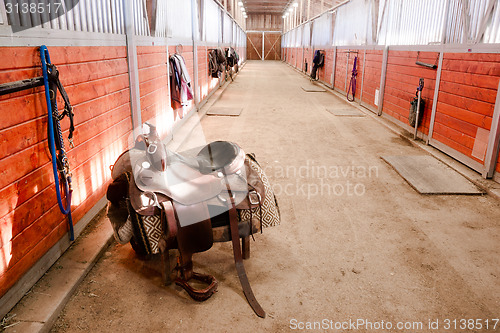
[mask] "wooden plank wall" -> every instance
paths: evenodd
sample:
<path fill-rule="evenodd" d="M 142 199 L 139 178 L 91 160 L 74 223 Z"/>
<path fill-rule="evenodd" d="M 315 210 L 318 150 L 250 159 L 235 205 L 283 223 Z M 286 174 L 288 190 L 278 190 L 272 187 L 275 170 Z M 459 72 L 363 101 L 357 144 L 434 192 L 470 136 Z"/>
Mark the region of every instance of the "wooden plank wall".
<path fill-rule="evenodd" d="M 256 33 L 247 33 L 247 51 L 246 56 L 248 60 L 261 60 L 262 54 L 262 33 L 258 32 Z"/>
<path fill-rule="evenodd" d="M 496 171 L 497 175 L 500 175 L 500 157 L 499 155 L 497 162 Z"/>
<path fill-rule="evenodd" d="M 445 53 L 443 60 L 443 65 L 433 138 L 482 164 L 484 159 L 484 153 L 480 152 L 472 153 L 479 128 L 489 132 L 491 124 L 500 75 L 500 54 L 479 54 L 457 53 Z"/>
<path fill-rule="evenodd" d="M 335 78 L 334 87 L 340 91 L 345 92 L 347 91 L 346 82 L 346 73 L 347 59 L 349 54 L 347 50 L 342 49 L 338 49 L 337 52 L 335 71 Z"/>
<path fill-rule="evenodd" d="M 385 90 L 384 97 L 383 112 L 405 124 L 408 124 L 410 102 L 416 95 L 416 90 L 419 84 L 419 78 L 424 78 L 424 87 L 422 91 L 422 100 L 424 100 L 424 113 L 421 124 L 418 129 L 427 135 L 429 128 L 437 70 L 418 65 L 416 63 L 417 59 L 421 62 L 432 64 L 436 64 L 440 54 L 436 52 L 420 52 L 417 58 L 417 52 L 399 51 L 389 51 L 387 67 Z"/>
<path fill-rule="evenodd" d="M 280 60 L 281 58 L 281 34 L 279 33 L 264 33 L 265 42 L 264 43 L 264 54 L 265 60 Z"/>
<path fill-rule="evenodd" d="M 365 72 L 364 73 L 362 97 L 362 102 L 374 111 L 377 107 L 375 104 L 375 96 L 376 90 L 380 90 L 380 82 L 381 72 L 383 57 L 383 51 L 375 50 L 367 50 L 364 63 Z"/>
<path fill-rule="evenodd" d="M 307 71 L 309 75 L 311 73 L 313 56 L 313 48 L 311 47 L 307 47 L 303 49 L 303 52 L 301 52 L 303 56 L 301 59 L 297 59 L 297 63 L 299 67 L 302 63 L 302 65 L 305 69 L 305 62 L 307 62 Z"/>
<path fill-rule="evenodd" d="M 247 31 L 282 31 L 283 25 L 283 20 L 282 15 L 270 14 L 249 14 L 246 20 L 246 27 Z"/>
<path fill-rule="evenodd" d="M 325 62 L 323 67 L 321 70 L 322 74 L 323 74 L 321 78 L 319 79 L 328 85 L 328 86 L 332 86 L 332 78 L 333 70 L 334 50 L 332 49 L 329 49 L 325 50 Z"/>
<path fill-rule="evenodd" d="M 168 71 L 168 60 L 165 46 L 137 46 L 138 61 L 140 98 L 141 108 L 141 115 L 142 121 L 151 123 L 156 126 L 162 135 L 167 134 L 162 131 L 171 130 L 174 120 L 169 109 L 169 99 L 170 93 L 168 89 L 169 72 Z"/>
<path fill-rule="evenodd" d="M 4 295 L 15 282 L 62 237 L 67 237 L 68 228 L 66 218 L 60 213 L 57 203 L 47 145 L 46 110 L 43 87 L 0 97 L 0 169 L 2 173 L 0 180 L 0 235 L 0 296 Z M 128 72 L 125 47 L 50 47 L 51 61 L 58 66 L 61 80 L 67 91 L 75 110 L 75 131 L 74 138 L 75 148 L 69 149 L 66 141 L 68 156 L 73 175 L 73 219 L 76 224 L 104 195 L 110 177 L 109 166 L 127 146 L 127 138 L 131 130 Z M 8 82 L 41 75 L 38 47 L 1 47 L 0 52 L 0 82 Z M 66 139 L 69 122 L 64 119 L 62 126 Z M 64 106 L 60 100 L 59 107 Z"/>

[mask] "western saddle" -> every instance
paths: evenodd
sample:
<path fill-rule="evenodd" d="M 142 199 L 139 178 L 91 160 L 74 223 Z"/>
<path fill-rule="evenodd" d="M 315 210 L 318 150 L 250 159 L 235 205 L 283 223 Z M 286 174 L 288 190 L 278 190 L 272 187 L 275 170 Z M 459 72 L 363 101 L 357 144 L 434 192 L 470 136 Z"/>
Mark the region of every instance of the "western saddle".
<path fill-rule="evenodd" d="M 115 232 L 128 223 L 132 224 L 131 237 L 125 238 L 125 243 L 129 240 L 137 253 L 137 244 L 141 233 L 137 231 L 138 219 L 158 217 L 159 230 L 157 240 L 157 248 L 162 257 L 163 267 L 162 272 L 164 283 L 169 284 L 173 281 L 185 290 L 194 300 L 203 301 L 209 298 L 217 289 L 217 282 L 214 276 L 193 272 L 193 254 L 209 250 L 215 241 L 232 241 L 235 265 L 244 294 L 255 313 L 264 319 L 265 313 L 253 294 L 243 263 L 243 258 L 249 258 L 249 236 L 262 229 L 262 207 L 266 194 L 266 189 L 261 178 L 251 165 L 256 162 L 252 155 L 246 155 L 237 144 L 225 141 L 217 141 L 208 144 L 198 151 L 190 151 L 180 154 L 168 151 L 162 143 L 154 126 L 149 124 L 149 134 L 138 136 L 133 149 L 128 150 L 119 157 L 112 168 L 113 183 L 108 188 L 107 196 L 110 203 L 107 214 L 115 214 L 119 207 L 126 207 L 128 215 L 125 223 L 121 222 L 118 227 L 114 226 Z M 179 253 L 178 262 L 174 270 L 170 268 L 169 250 L 177 249 Z M 206 288 L 196 289 L 187 283 L 191 280 L 196 280 L 206 284 Z M 252 213 L 260 208 L 260 224 L 254 223 Z M 241 220 L 241 212 L 250 212 L 250 223 Z M 243 251 L 239 241 L 242 237 Z M 171 279 L 173 271 L 176 277 Z M 277 204 L 273 195 L 273 203 Z"/>

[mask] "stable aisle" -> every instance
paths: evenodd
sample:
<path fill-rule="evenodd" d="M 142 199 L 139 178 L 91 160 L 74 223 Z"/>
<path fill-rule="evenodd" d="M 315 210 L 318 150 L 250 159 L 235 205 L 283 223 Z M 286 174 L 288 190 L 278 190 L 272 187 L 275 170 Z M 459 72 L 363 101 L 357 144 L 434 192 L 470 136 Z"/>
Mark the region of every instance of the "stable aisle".
<path fill-rule="evenodd" d="M 423 151 L 376 120 L 369 111 L 353 116 L 334 115 L 326 109 L 356 110 L 345 101 L 327 92 L 306 92 L 303 88 L 311 85 L 308 79 L 280 61 L 249 61 L 213 106 L 244 108 L 239 117 L 205 116 L 201 122 L 207 141 L 228 140 L 238 143 L 247 153 L 254 153 L 274 185 L 282 216 L 281 226 L 266 229 L 251 242 L 251 258 L 244 263 L 254 293 L 267 314 L 265 320 L 256 317 L 243 295 L 234 266 L 231 243 L 215 244 L 211 250 L 194 256 L 195 270 L 214 275 L 219 281 L 218 292 L 206 302 L 196 303 L 178 286 L 161 286 L 160 261 L 156 258 L 149 261 L 139 261 L 129 245 L 112 245 L 79 287 L 53 328 L 52 332 L 111 332 L 237 331 L 280 332 L 317 324 L 316 328 L 337 330 L 350 321 L 359 332 L 381 329 L 396 331 L 399 325 L 413 332 L 430 332 L 437 319 L 442 330 L 446 319 L 493 319 L 499 316 L 500 274 L 500 204 L 490 196 L 420 195 L 380 157 L 386 155 L 427 155 Z"/>

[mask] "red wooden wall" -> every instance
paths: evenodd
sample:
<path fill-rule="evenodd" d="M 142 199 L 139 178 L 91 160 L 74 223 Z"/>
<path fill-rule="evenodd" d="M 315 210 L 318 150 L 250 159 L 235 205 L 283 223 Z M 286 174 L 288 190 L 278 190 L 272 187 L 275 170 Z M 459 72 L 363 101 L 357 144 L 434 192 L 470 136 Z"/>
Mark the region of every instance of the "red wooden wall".
<path fill-rule="evenodd" d="M 59 240 L 67 234 L 67 221 L 58 209 L 46 139 L 46 109 L 42 87 L 0 97 L 0 169 L 2 173 L 0 180 L 0 235 L 0 296 L 4 294 L 19 278 Z M 125 47 L 50 47 L 51 61 L 59 67 L 61 80 L 67 91 L 75 110 L 75 131 L 74 138 L 75 148 L 70 149 L 66 146 L 73 175 L 73 219 L 76 224 L 89 209 L 95 205 L 104 195 L 109 175 L 109 166 L 127 145 L 127 137 L 131 129 L 128 74 Z M 1 47 L 0 52 L 0 82 L 8 82 L 41 75 L 38 47 Z M 67 138 L 68 121 L 64 120 L 62 126 Z"/>
<path fill-rule="evenodd" d="M 347 91 L 346 82 L 346 70 L 348 54 L 348 50 L 346 50 L 338 49 L 337 52 L 336 59 L 335 74 L 335 78 L 334 87 L 339 90 L 345 92 Z M 325 62 L 325 66 L 328 65 Z"/>
<path fill-rule="evenodd" d="M 419 78 L 424 78 L 424 87 L 421 95 L 424 102 L 424 115 L 419 129 L 426 134 L 428 133 L 432 109 L 433 99 L 437 70 L 415 64 L 417 59 L 422 62 L 432 64 L 436 63 L 440 54 L 433 52 L 422 52 L 417 57 L 417 52 L 399 51 L 389 51 L 388 57 L 384 98 L 383 107 L 383 112 L 400 121 L 405 124 L 408 124 L 410 102 L 416 95 L 416 89 L 419 84 Z"/>
<path fill-rule="evenodd" d="M 302 65 L 305 70 L 305 64 L 307 61 L 307 74 L 309 74 L 310 75 L 312 68 L 313 53 L 313 49 L 309 47 L 304 48 L 304 49 L 302 54 L 303 58 L 297 60 L 299 64 L 303 64 Z"/>
<path fill-rule="evenodd" d="M 500 75 L 500 54 L 479 54 L 457 53 L 445 53 L 443 61 L 443 65 L 433 138 L 439 141 L 482 164 L 484 157 L 484 150 L 472 154 L 478 129 L 490 130 Z"/>
<path fill-rule="evenodd" d="M 325 51 L 325 62 L 323 67 L 321 71 L 323 76 L 319 79 L 330 86 L 333 86 L 332 79 L 333 70 L 334 56 L 334 50 L 332 49 L 328 49 L 326 50 Z"/>
<path fill-rule="evenodd" d="M 380 81 L 382 64 L 383 52 L 378 50 L 366 50 L 364 65 L 365 71 L 364 70 L 363 87 L 363 91 L 356 95 L 363 97 L 362 98 L 362 102 L 374 109 L 378 107 L 375 104 L 375 96 L 376 90 L 380 90 Z M 359 76 L 362 72 L 358 74 Z"/>
<path fill-rule="evenodd" d="M 165 46 L 139 46 L 137 49 L 140 97 L 141 113 L 141 118 L 142 122 L 151 122 L 162 132 L 170 130 L 173 122 L 172 118 L 172 114 L 169 109 L 170 107 L 168 102 L 170 93 L 168 87 L 169 74 L 167 65 L 168 61 Z M 158 120 L 162 124 L 157 124 Z"/>

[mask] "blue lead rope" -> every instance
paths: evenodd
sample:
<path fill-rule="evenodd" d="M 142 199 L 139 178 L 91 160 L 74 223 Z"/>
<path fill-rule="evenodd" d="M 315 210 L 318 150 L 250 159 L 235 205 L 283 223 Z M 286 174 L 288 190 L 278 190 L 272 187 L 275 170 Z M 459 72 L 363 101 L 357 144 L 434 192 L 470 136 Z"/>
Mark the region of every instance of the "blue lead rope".
<path fill-rule="evenodd" d="M 74 241 L 74 234 L 72 217 L 71 212 L 71 198 L 72 194 L 71 183 L 71 177 L 67 163 L 67 159 L 64 147 L 61 130 L 59 123 L 59 118 L 57 112 L 57 105 L 55 97 L 56 91 L 52 91 L 54 98 L 54 105 L 52 105 L 51 96 L 51 91 L 49 85 L 49 80 L 48 65 L 51 65 L 49 53 L 46 46 L 42 45 L 40 48 L 40 52 L 46 101 L 48 113 L 48 144 L 51 156 L 52 166 L 55 182 L 58 205 L 60 210 L 63 214 L 68 216 L 69 231 L 70 235 L 70 240 Z M 62 175 L 64 186 L 64 191 L 66 199 L 66 207 L 63 206 L 59 180 L 59 174 Z M 56 148 L 55 139 L 59 140 L 58 143 L 61 160 L 61 170 L 58 170 L 57 161 Z M 56 134 L 54 130 L 54 123 L 56 123 L 58 133 Z"/>

